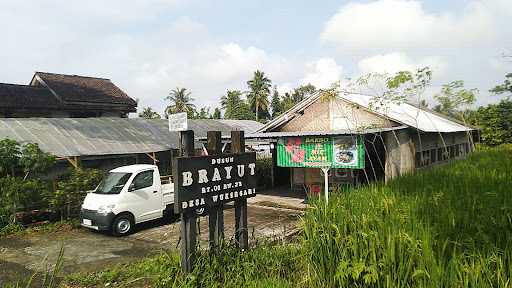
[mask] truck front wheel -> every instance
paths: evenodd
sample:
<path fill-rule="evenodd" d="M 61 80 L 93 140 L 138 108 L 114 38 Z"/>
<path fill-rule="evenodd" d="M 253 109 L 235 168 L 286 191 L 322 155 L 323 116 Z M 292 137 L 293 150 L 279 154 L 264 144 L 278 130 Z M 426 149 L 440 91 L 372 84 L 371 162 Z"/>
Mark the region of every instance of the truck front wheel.
<path fill-rule="evenodd" d="M 114 219 L 112 226 L 112 234 L 115 236 L 124 236 L 129 234 L 133 229 L 134 223 L 133 219 L 131 215 L 125 214 L 121 214 Z"/>

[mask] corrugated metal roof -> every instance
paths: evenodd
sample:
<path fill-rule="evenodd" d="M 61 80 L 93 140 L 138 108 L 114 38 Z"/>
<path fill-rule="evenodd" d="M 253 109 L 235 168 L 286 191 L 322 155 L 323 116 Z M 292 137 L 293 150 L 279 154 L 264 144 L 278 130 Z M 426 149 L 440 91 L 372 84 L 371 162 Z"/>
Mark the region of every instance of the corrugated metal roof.
<path fill-rule="evenodd" d="M 268 139 L 277 139 L 281 137 L 313 136 L 345 135 L 358 135 L 373 134 L 383 132 L 399 130 L 409 128 L 405 125 L 401 125 L 403 126 L 398 126 L 386 128 L 374 128 L 358 130 L 345 130 L 323 131 L 297 131 L 275 132 L 262 132 L 246 133 L 244 137 L 247 139 L 252 139 L 253 143 L 259 139 L 266 139 L 263 141 L 268 141 Z M 198 140 L 204 142 L 207 140 L 206 136 L 202 137 L 197 137 Z M 231 136 L 229 135 L 223 135 L 221 139 L 229 140 Z"/>
<path fill-rule="evenodd" d="M 54 155 L 63 157 L 93 155 L 130 154 L 164 151 L 178 148 L 179 142 L 179 132 L 168 132 L 168 122 L 164 119 L 156 119 L 150 120 L 146 119 L 106 118 L 0 118 L 0 139 L 10 138 L 21 143 L 38 143 L 41 149 Z M 227 136 L 231 130 L 245 130 L 247 134 L 256 130 L 261 124 L 244 121 L 232 126 L 229 122 L 216 120 L 202 119 L 200 120 L 189 120 L 189 128 L 194 131 L 196 137 L 205 137 L 208 131 L 220 131 Z"/>
<path fill-rule="evenodd" d="M 356 104 L 375 114 L 405 125 L 418 129 L 424 132 L 440 132 L 444 133 L 466 131 L 474 130 L 467 126 L 458 123 L 441 115 L 435 113 L 415 106 L 407 103 L 397 104 L 390 102 L 380 109 L 374 108 L 371 104 L 374 97 L 350 92 L 343 92 L 338 95 L 338 98 Z M 273 130 L 281 126 L 301 114 L 299 113 L 320 99 L 320 93 L 307 98 L 290 109 L 282 115 L 266 124 L 256 132 L 264 132 Z"/>
<path fill-rule="evenodd" d="M 416 128 L 424 132 L 440 132 L 447 133 L 451 132 L 470 131 L 474 129 L 460 124 L 445 117 L 417 107 L 408 103 L 402 103 L 398 104 L 391 102 L 386 103 L 383 107 L 379 108 L 375 107 L 370 108 L 374 97 L 352 93 L 341 93 L 340 98 L 361 106 L 375 113 L 382 115 L 400 123 Z"/>
<path fill-rule="evenodd" d="M 243 130 L 247 133 L 251 133 L 263 127 L 263 124 L 259 122 L 251 120 L 232 120 L 224 119 L 222 120 L 217 120 L 222 123 L 234 128 L 234 130 Z"/>
<path fill-rule="evenodd" d="M 250 133 L 245 136 L 245 138 L 262 138 L 260 139 L 269 138 L 289 137 L 306 136 L 318 136 L 341 135 L 356 135 L 373 134 L 383 132 L 399 130 L 408 128 L 408 126 L 402 125 L 404 126 L 399 126 L 387 128 L 376 128 L 360 130 L 346 130 L 324 131 L 304 131 L 270 132 Z"/>

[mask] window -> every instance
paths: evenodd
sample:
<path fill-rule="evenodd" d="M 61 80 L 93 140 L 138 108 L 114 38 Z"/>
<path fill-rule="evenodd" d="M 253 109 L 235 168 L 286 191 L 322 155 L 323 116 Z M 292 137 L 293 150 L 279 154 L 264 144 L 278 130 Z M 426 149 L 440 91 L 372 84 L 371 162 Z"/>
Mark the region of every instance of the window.
<path fill-rule="evenodd" d="M 131 176 L 133 174 L 129 173 L 126 173 L 112 172 L 108 174 L 108 175 L 99 185 L 97 189 L 96 189 L 94 193 L 99 194 L 117 194 L 121 191 L 128 180 Z"/>
<path fill-rule="evenodd" d="M 144 188 L 151 187 L 153 184 L 153 170 L 148 170 L 150 171 L 143 171 L 136 175 L 133 181 L 134 186 L 135 190 L 143 189 Z"/>
<path fill-rule="evenodd" d="M 422 161 L 421 156 L 422 156 L 421 152 L 416 152 L 415 157 L 416 167 L 422 167 Z"/>
<path fill-rule="evenodd" d="M 427 150 L 419 152 L 416 153 L 415 158 L 417 167 L 423 167 L 428 166 L 435 162 L 436 156 L 436 149 L 430 149 L 432 150 Z"/>
<path fill-rule="evenodd" d="M 437 158 L 438 160 L 437 155 L 438 157 L 436 149 L 431 149 L 430 151 L 431 163 L 433 163 L 437 162 Z"/>
<path fill-rule="evenodd" d="M 427 150 L 422 152 L 422 166 L 427 166 L 431 164 L 430 151 L 431 150 Z"/>
<path fill-rule="evenodd" d="M 443 148 L 438 148 L 437 151 L 437 157 L 438 161 L 443 161 L 444 159 L 444 153 Z"/>
<path fill-rule="evenodd" d="M 449 153 L 449 157 L 450 159 L 455 157 L 455 146 L 453 145 L 451 146 L 449 146 L 448 149 Z"/>

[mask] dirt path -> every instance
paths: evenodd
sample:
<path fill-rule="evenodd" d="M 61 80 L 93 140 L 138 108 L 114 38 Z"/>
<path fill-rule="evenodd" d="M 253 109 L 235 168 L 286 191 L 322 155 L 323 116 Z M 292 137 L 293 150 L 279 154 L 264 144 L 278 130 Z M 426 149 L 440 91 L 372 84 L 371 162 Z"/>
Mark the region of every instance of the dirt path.
<path fill-rule="evenodd" d="M 30 277 L 36 271 L 44 271 L 48 265 L 54 264 L 60 249 L 63 244 L 65 251 L 64 256 L 63 273 L 82 271 L 97 271 L 109 265 L 133 261 L 164 249 L 176 249 L 179 242 L 179 222 L 174 222 L 155 221 L 138 226 L 138 232 L 126 237 L 118 238 L 84 229 L 48 234 L 37 234 L 19 237 L 9 237 L 0 239 L 0 284 Z M 254 238 L 264 238 L 280 237 L 294 229 L 300 212 L 287 209 L 268 208 L 252 206 L 249 210 L 249 234 Z M 225 228 L 226 240 L 232 239 L 234 230 L 234 209 L 227 209 L 225 213 Z M 207 218 L 203 217 L 200 221 L 200 240 L 207 246 Z"/>

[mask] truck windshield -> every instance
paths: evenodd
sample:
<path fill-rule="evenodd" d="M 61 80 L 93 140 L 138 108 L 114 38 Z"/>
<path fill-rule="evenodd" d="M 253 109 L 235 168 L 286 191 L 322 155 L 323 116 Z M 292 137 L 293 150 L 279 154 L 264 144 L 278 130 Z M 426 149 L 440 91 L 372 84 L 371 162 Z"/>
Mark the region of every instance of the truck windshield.
<path fill-rule="evenodd" d="M 119 194 L 132 174 L 133 173 L 131 173 L 110 172 L 108 175 L 99 185 L 95 192 L 93 193 L 100 194 Z"/>

